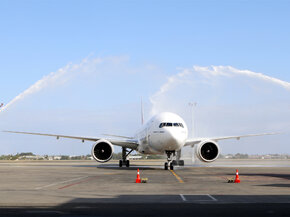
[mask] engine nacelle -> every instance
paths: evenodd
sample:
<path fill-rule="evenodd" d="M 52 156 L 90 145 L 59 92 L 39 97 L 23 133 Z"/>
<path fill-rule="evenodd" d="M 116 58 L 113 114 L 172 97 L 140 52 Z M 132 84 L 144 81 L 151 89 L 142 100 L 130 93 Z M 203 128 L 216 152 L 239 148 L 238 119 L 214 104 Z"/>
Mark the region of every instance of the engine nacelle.
<path fill-rule="evenodd" d="M 219 147 L 217 143 L 215 141 L 207 140 L 199 143 L 196 148 L 196 154 L 198 158 L 202 161 L 207 162 L 211 162 L 215 161 L 218 157 L 220 153 Z"/>
<path fill-rule="evenodd" d="M 113 146 L 109 141 L 102 139 L 101 139 L 97 141 L 93 146 L 91 153 L 94 159 L 99 162 L 102 163 L 109 161 L 112 158 L 113 154 L 114 151 Z"/>

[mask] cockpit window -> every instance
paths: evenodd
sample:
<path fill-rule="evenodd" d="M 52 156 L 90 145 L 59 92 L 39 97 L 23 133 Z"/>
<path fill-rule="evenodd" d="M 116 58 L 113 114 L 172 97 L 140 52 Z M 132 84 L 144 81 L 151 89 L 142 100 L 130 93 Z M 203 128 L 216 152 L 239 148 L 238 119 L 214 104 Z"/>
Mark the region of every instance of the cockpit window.
<path fill-rule="evenodd" d="M 183 124 L 181 123 L 160 123 L 159 128 L 168 127 L 180 127 L 184 128 Z"/>

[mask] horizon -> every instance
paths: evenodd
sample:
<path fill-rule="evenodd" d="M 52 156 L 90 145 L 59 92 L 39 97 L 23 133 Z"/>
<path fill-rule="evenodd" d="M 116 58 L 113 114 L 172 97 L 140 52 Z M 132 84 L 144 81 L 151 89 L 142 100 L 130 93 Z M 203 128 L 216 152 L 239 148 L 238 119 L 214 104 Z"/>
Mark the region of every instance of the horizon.
<path fill-rule="evenodd" d="M 0 22 L 3 30 L 0 36 L 1 49 L 0 54 L 1 59 L 0 102 L 5 104 L 0 110 L 0 130 L 12 130 L 99 137 L 103 134 L 113 134 L 132 136 L 140 126 L 140 99 L 143 98 L 145 120 L 157 113 L 165 111 L 177 113 L 184 119 L 191 133 L 190 137 L 203 137 L 226 136 L 274 132 L 284 132 L 280 135 L 219 142 L 222 153 L 280 153 L 290 153 L 290 78 L 289 67 L 290 31 L 288 27 L 290 1 L 269 2 L 219 1 L 140 1 L 138 5 L 132 1 L 63 1 L 6 1 L 1 3 L 2 10 Z M 75 154 L 90 153 L 93 143 L 62 139 L 22 135 L 13 135 L 0 132 L 0 153 L 14 153 L 28 150 L 39 153 L 58 154 Z M 192 133 L 192 113 L 194 117 L 194 133 Z M 194 108 L 189 103 L 197 103 Z"/>

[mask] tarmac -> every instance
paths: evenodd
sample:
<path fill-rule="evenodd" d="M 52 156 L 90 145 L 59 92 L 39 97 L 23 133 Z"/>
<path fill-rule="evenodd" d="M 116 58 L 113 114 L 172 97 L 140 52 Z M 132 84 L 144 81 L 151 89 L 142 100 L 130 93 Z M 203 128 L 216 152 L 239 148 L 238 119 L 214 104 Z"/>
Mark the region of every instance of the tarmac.
<path fill-rule="evenodd" d="M 105 164 L 100 164 L 94 161 L 0 161 L 0 216 L 290 216 L 290 160 L 219 160 L 212 164 L 187 165 L 183 167 L 175 167 L 174 171 L 164 171 L 163 166 L 163 161 L 146 161 L 136 160 L 131 162 L 131 168 L 118 168 L 118 161 L 111 161 Z M 235 169 L 239 170 L 241 183 L 228 183 L 228 179 L 235 178 Z M 148 178 L 148 182 L 139 184 L 135 183 L 138 167 L 142 178 Z"/>

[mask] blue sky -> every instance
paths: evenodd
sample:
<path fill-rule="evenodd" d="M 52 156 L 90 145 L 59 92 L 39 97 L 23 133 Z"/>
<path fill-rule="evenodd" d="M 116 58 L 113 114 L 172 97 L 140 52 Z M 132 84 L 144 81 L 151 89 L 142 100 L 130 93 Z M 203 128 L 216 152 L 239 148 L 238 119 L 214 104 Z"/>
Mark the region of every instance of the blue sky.
<path fill-rule="evenodd" d="M 43 113 L 51 115 L 51 120 L 29 119 L 35 122 L 26 128 L 30 130 L 58 131 L 70 133 L 77 131 L 81 134 L 87 132 L 86 128 L 72 130 L 65 121 L 81 120 L 83 125 L 94 125 L 88 120 L 76 115 L 61 119 L 65 114 L 76 113 L 79 108 L 82 112 L 97 111 L 99 115 L 108 112 L 108 118 L 104 122 L 110 122 L 111 114 L 118 114 L 124 117 L 128 109 L 137 110 L 140 97 L 143 96 L 149 117 L 151 107 L 150 98 L 167 82 L 167 78 L 195 65 L 200 66 L 230 66 L 242 70 L 246 69 L 285 81 L 290 81 L 290 54 L 289 1 L 155 1 L 48 1 L 4 1 L 0 1 L 0 57 L 1 63 L 0 76 L 0 101 L 6 103 L 51 72 L 55 72 L 70 63 L 79 65 L 87 56 L 91 61 L 95 58 L 102 58 L 105 62 L 101 65 L 87 64 L 91 71 L 97 70 L 105 73 L 97 77 L 84 69 L 68 82 L 61 83 L 44 88 L 40 93 L 33 94 L 24 100 L 15 104 L 13 108 L 2 121 L 1 128 L 25 130 L 25 124 L 18 123 L 23 119 L 11 118 L 22 116 L 21 112 L 36 113 L 41 117 Z M 276 87 L 253 83 L 255 80 L 245 79 L 235 91 L 235 95 L 223 95 L 231 90 L 220 88 L 220 95 L 208 104 L 218 107 L 236 101 L 238 95 L 255 103 L 256 99 L 248 97 L 255 95 L 252 91 L 243 96 L 245 84 L 252 83 L 258 98 L 268 101 L 266 90 Z M 138 125 L 137 121 L 131 121 L 139 117 L 137 111 L 119 121 Z M 14 149 L 2 148 L 2 152 L 16 152 L 21 149 L 10 140 L 4 137 Z M 53 153 L 58 151 L 56 145 L 49 149 L 36 149 L 35 144 L 28 147 L 37 152 L 45 151 Z M 186 107 L 186 102 L 194 100 L 199 96 L 186 93 L 181 107 Z M 113 130 L 118 131 L 117 127 L 110 125 L 103 127 L 97 126 L 98 132 Z M 228 84 L 240 81 L 236 76 L 233 80 L 221 80 L 219 84 L 229 88 Z M 285 97 L 279 101 L 288 100 L 289 92 L 280 89 L 275 93 Z M 130 133 L 135 127 L 129 127 L 119 133 Z M 227 152 L 247 151 L 244 149 L 226 149 Z M 46 142 L 42 139 L 36 139 L 35 143 Z M 80 148 L 75 144 L 75 152 L 80 152 Z M 279 152 L 284 152 L 282 141 Z M 59 128 L 52 127 L 57 121 Z M 109 60 L 110 56 L 120 61 Z M 164 96 L 159 102 L 169 99 Z M 248 105 L 246 100 L 242 100 L 244 105 Z M 121 110 L 113 110 L 118 106 Z M 254 124 L 247 122 L 245 126 Z M 190 92 L 191 88 L 183 90 Z M 206 96 L 211 97 L 211 91 Z M 92 118 L 97 122 L 102 120 Z M 257 131 L 264 131 L 262 127 Z M 22 141 L 28 137 L 21 137 Z M 169 100 L 175 101 L 176 97 Z M 43 125 L 50 126 L 46 129 Z M 65 147 L 70 147 L 68 142 Z M 290 153 L 289 147 L 286 152 Z"/>

